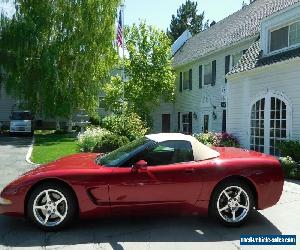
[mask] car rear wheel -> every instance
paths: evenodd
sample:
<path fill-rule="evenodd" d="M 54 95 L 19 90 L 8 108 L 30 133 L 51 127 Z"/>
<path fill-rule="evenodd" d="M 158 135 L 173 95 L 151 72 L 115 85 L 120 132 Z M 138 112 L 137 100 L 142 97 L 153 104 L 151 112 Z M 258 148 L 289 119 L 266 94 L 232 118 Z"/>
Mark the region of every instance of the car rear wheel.
<path fill-rule="evenodd" d="M 253 210 L 254 204 L 253 194 L 251 190 L 248 185 L 243 182 L 239 181 L 232 181 L 221 184 L 217 187 L 213 195 L 212 200 L 211 207 L 213 215 L 222 223 L 229 226 L 238 226 L 246 222 L 250 215 Z"/>
<path fill-rule="evenodd" d="M 28 201 L 27 206 L 28 216 L 31 221 L 43 230 L 52 231 L 60 229 L 66 226 L 71 223 L 75 216 L 77 208 L 74 196 L 70 190 L 62 185 L 53 184 L 49 183 L 45 183 L 37 187 L 31 194 Z"/>

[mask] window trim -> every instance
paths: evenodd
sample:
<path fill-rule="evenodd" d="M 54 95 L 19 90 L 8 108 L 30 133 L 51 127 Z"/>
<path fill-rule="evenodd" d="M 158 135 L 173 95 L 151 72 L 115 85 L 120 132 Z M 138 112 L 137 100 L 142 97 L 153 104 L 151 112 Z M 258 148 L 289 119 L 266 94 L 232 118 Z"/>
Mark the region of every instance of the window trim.
<path fill-rule="evenodd" d="M 299 47 L 300 47 L 300 42 L 290 46 L 290 27 L 292 24 L 300 22 L 300 19 L 297 19 L 290 22 L 285 23 L 269 29 L 268 32 L 268 52 L 266 56 L 274 55 L 275 54 L 286 51 Z M 280 49 L 271 51 L 271 36 L 272 32 L 273 32 L 285 27 L 288 27 L 288 46 Z"/>

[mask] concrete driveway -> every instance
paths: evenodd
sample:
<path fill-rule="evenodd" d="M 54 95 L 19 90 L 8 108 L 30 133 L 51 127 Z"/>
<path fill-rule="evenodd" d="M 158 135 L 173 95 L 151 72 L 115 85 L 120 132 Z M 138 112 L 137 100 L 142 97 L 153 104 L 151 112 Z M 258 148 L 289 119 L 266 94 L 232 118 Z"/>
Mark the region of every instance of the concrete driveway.
<path fill-rule="evenodd" d="M 299 242 L 300 237 L 300 182 L 286 181 L 282 198 L 276 206 L 259 212 L 254 213 L 249 223 L 239 228 L 226 228 L 216 223 L 209 218 L 189 217 L 162 217 L 101 219 L 90 221 L 83 221 L 77 222 L 64 231 L 55 233 L 46 233 L 38 230 L 24 219 L 20 219 L 0 216 L 0 249 L 113 249 L 117 250 L 122 249 L 161 249 L 165 250 L 172 249 L 209 249 L 216 249 L 220 250 L 231 249 L 283 249 L 283 247 L 256 247 L 252 246 L 244 247 L 239 245 L 240 234 L 296 234 Z M 0 137 L 0 182 L 2 186 L 28 169 L 33 167 L 23 161 L 30 143 L 30 138 L 13 139 Z M 286 248 L 299 249 L 299 243 L 297 247 L 292 246 Z"/>
<path fill-rule="evenodd" d="M 23 136 L 21 137 L 11 137 L 3 135 L 0 135 L 0 190 L 11 181 L 26 171 L 33 167 L 33 166 L 25 162 L 25 157 L 32 142 L 32 138 Z"/>

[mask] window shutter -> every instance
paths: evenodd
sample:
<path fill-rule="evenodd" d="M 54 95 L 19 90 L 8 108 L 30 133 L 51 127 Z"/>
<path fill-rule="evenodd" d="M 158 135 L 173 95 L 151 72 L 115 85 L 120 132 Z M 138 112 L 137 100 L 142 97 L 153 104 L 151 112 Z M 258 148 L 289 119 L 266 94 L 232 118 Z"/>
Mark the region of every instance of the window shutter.
<path fill-rule="evenodd" d="M 228 55 L 226 56 L 225 57 L 225 75 L 229 72 L 230 68 L 230 57 L 232 56 Z M 227 79 L 225 77 L 225 83 L 227 83 Z"/>
<path fill-rule="evenodd" d="M 180 76 L 179 85 L 179 92 L 182 92 L 183 86 L 183 74 L 184 73 L 180 72 Z"/>
<path fill-rule="evenodd" d="M 199 88 L 202 88 L 202 65 L 200 65 L 199 68 Z"/>
<path fill-rule="evenodd" d="M 192 90 L 192 69 L 190 69 L 189 72 L 189 90 Z"/>
<path fill-rule="evenodd" d="M 192 134 L 192 126 L 193 116 L 192 112 L 189 112 L 189 134 Z"/>
<path fill-rule="evenodd" d="M 178 132 L 180 132 L 180 115 L 181 115 L 179 111 L 178 113 Z"/>
<path fill-rule="evenodd" d="M 216 82 L 216 60 L 215 60 L 213 61 L 212 62 L 212 81 L 211 85 L 214 86 Z"/>

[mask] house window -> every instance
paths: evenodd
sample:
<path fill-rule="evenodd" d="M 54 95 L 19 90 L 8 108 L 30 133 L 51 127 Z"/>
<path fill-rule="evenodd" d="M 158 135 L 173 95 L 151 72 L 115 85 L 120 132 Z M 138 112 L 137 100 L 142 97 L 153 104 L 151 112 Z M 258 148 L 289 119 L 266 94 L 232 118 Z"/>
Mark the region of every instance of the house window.
<path fill-rule="evenodd" d="M 210 63 L 206 64 L 204 66 L 204 84 L 207 85 L 208 85 L 212 83 L 212 64 Z"/>
<path fill-rule="evenodd" d="M 189 114 L 187 113 L 188 114 L 183 114 L 182 117 L 182 129 L 183 133 L 188 134 L 189 134 L 189 128 L 190 124 L 189 121 L 190 123 L 189 118 Z"/>
<path fill-rule="evenodd" d="M 272 31 L 270 35 L 270 52 L 278 50 L 295 45 L 300 44 L 300 21 L 294 23 L 276 30 Z"/>
<path fill-rule="evenodd" d="M 183 90 L 185 90 L 189 89 L 189 80 L 190 82 L 189 75 L 189 71 L 185 71 L 184 73 L 183 71 Z"/>
<path fill-rule="evenodd" d="M 190 113 L 186 113 L 182 114 L 182 120 L 181 118 L 182 124 L 182 132 L 185 134 L 192 134 L 192 112 L 188 112 Z"/>
<path fill-rule="evenodd" d="M 285 27 L 284 27 L 275 31 L 271 32 L 271 46 L 270 51 L 273 51 L 278 50 L 283 48 L 288 47 L 288 26 L 287 26 Z"/>
<path fill-rule="evenodd" d="M 290 25 L 290 29 L 289 36 L 290 46 L 300 43 L 300 21 L 295 23 L 294 23 Z"/>

